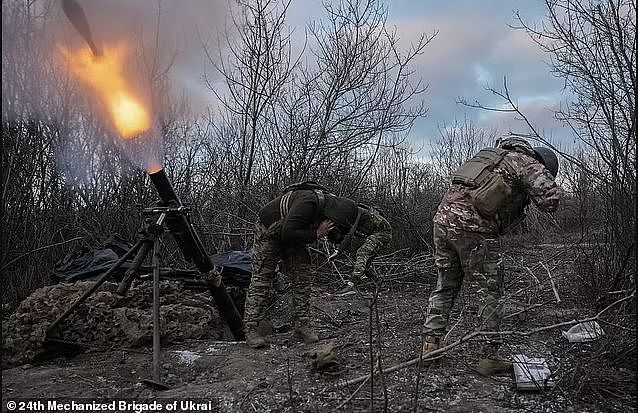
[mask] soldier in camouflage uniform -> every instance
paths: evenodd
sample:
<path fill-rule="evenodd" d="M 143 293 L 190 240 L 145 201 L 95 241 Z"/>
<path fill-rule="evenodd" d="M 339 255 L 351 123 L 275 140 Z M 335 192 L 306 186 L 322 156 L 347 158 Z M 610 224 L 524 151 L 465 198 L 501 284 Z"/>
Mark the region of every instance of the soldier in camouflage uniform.
<path fill-rule="evenodd" d="M 365 239 L 357 250 L 353 270 L 345 288 L 340 292 L 344 293 L 353 290 L 356 284 L 359 284 L 364 276 L 372 278 L 376 278 L 376 274 L 371 269 L 371 264 L 380 249 L 391 241 L 392 237 L 392 229 L 389 223 L 375 208 L 359 205 L 358 210 L 359 218 L 352 215 L 349 219 L 351 222 L 354 217 L 355 225 L 349 224 L 345 225 L 335 224 L 335 228 L 328 234 L 328 240 L 333 243 L 339 244 L 336 251 L 329 259 L 331 259 L 336 256 L 342 251 L 348 249 L 354 238 Z"/>
<path fill-rule="evenodd" d="M 497 237 L 521 222 L 525 215 L 525 209 L 531 201 L 540 209 L 552 213 L 558 206 L 560 190 L 554 180 L 558 169 L 558 161 L 555 154 L 547 148 L 533 148 L 524 140 L 516 138 L 507 138 L 500 141 L 496 148 L 485 148 L 458 170 L 453 178 L 453 184 L 445 194 L 434 218 L 435 263 L 438 274 L 436 288 L 430 293 L 428 309 L 424 330 L 423 356 L 438 348 L 447 326 L 450 313 L 465 276 L 474 278 L 479 284 L 479 293 L 482 303 L 479 309 L 483 330 L 498 332 L 503 310 L 499 301 L 503 293 L 503 272 L 502 265 L 496 246 Z M 478 368 L 479 372 L 488 375 L 508 369 L 511 364 L 497 360 L 496 353 L 503 339 L 496 336 L 488 336 Z"/>
<path fill-rule="evenodd" d="M 358 252 L 353 278 L 360 277 L 367 269 L 371 260 L 381 246 L 389 242 L 391 235 L 390 224 L 376 212 L 360 207 L 352 200 L 335 196 L 322 189 L 307 189 L 303 186 L 289 190 L 285 190 L 283 194 L 270 202 L 259 211 L 259 221 L 256 223 L 252 262 L 253 272 L 245 304 L 244 320 L 247 345 L 256 348 L 266 346 L 266 340 L 258 331 L 257 326 L 263 317 L 279 263 L 283 272 L 292 278 L 293 315 L 296 335 L 308 343 L 317 342 L 318 338 L 311 327 L 309 320 L 312 273 L 307 245 L 326 236 L 332 242 L 342 242 L 345 237 L 341 234 L 358 234 L 368 236 Z"/>

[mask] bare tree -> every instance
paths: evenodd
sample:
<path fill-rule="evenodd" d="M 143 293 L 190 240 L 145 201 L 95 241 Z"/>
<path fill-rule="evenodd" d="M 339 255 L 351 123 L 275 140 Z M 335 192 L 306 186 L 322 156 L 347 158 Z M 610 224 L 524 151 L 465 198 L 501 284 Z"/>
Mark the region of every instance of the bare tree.
<path fill-rule="evenodd" d="M 318 167 L 323 170 L 337 163 L 340 153 L 356 161 L 356 154 L 364 155 L 359 161 L 357 177 L 347 192 L 352 192 L 361 182 L 374 161 L 379 149 L 391 134 L 408 131 L 415 119 L 425 114 L 424 102 L 419 99 L 426 89 L 419 79 L 415 79 L 411 64 L 436 34 L 429 36 L 422 35 L 405 53 L 400 51 L 396 32 L 387 26 L 387 8 L 378 0 L 345 0 L 325 4 L 328 15 L 327 23 L 312 23 L 309 28 L 315 47 L 311 50 L 316 59 L 316 67 L 306 68 L 303 72 L 304 85 L 289 106 L 304 114 L 303 123 L 299 125 L 297 133 L 305 144 L 306 153 L 297 177 L 306 176 Z"/>
<path fill-rule="evenodd" d="M 486 146 L 494 144 L 498 133 L 496 129 L 486 130 L 478 127 L 469 119 L 466 117 L 461 121 L 455 119 L 451 125 L 444 123 L 438 127 L 439 133 L 439 138 L 433 142 L 430 153 L 431 160 L 436 170 L 444 180 L 450 181 L 452 175 L 463 163 L 467 161 L 481 149 Z"/>
<path fill-rule="evenodd" d="M 244 186 L 249 186 L 252 177 L 257 149 L 261 142 L 260 138 L 267 107 L 275 101 L 285 86 L 296 63 L 292 58 L 290 38 L 291 32 L 285 27 L 285 17 L 290 1 L 285 2 L 279 7 L 276 0 L 237 0 L 240 16 L 232 15 L 235 33 L 227 36 L 226 50 L 230 53 L 228 57 L 219 56 L 217 60 L 207 51 L 210 61 L 224 78 L 228 89 L 228 95 L 222 95 L 209 80 L 209 86 L 227 111 L 224 121 L 237 127 L 237 133 L 241 144 L 240 151 L 239 175 Z M 233 34 L 238 35 L 238 41 L 233 41 Z M 225 48 L 219 47 L 220 52 Z"/>

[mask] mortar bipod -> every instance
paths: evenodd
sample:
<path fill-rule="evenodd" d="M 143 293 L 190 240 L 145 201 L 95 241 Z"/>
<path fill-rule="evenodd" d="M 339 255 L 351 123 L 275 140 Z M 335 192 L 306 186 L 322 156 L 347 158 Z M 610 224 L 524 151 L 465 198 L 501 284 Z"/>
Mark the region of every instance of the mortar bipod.
<path fill-rule="evenodd" d="M 145 224 L 138 232 L 138 242 L 142 243 L 134 259 L 130 268 L 126 271 L 124 276 L 120 282 L 116 291 L 119 296 L 125 296 L 129 289 L 133 280 L 140 275 L 139 270 L 145 260 L 147 255 L 154 246 L 155 240 L 161 236 L 164 231 L 164 222 L 168 212 L 162 212 L 154 224 L 149 217 L 145 217 Z M 142 214 L 156 213 L 155 209 L 145 209 Z"/>
<path fill-rule="evenodd" d="M 119 285 L 117 291 L 118 295 L 125 295 L 133 279 L 138 275 L 139 269 L 148 253 L 152 250 L 153 287 L 153 305 L 152 309 L 153 325 L 153 359 L 152 364 L 153 378 L 143 381 L 159 391 L 169 388 L 160 381 L 161 376 L 160 365 L 160 287 L 159 289 L 161 267 L 160 262 L 160 239 L 164 231 L 164 222 L 168 214 L 180 214 L 186 212 L 188 208 L 182 207 L 176 208 L 162 207 L 143 209 L 143 215 L 160 215 L 154 223 L 148 216 L 139 232 L 140 236 L 137 242 L 105 273 L 81 296 L 47 328 L 45 342 L 49 341 L 58 345 L 65 341 L 52 335 L 55 329 L 76 309 L 85 301 L 118 269 L 132 256 L 136 254 L 132 265 Z M 77 343 L 68 343 L 75 345 Z"/>

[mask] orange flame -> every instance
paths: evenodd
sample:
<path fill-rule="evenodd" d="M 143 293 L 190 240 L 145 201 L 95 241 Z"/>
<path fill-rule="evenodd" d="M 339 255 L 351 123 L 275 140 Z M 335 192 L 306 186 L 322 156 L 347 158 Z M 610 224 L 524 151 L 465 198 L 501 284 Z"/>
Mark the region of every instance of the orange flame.
<path fill-rule="evenodd" d="M 160 165 L 152 165 L 148 167 L 147 170 L 149 174 L 153 174 L 161 171 L 164 168 Z"/>
<path fill-rule="evenodd" d="M 71 72 L 98 94 L 100 99 L 106 108 L 119 134 L 126 139 L 132 139 L 151 128 L 151 118 L 141 99 L 137 97 L 124 76 L 123 64 L 126 54 L 124 45 L 120 45 L 113 47 L 103 47 L 101 56 L 94 56 L 88 47 L 73 51 L 60 47 L 61 52 L 69 64 Z"/>

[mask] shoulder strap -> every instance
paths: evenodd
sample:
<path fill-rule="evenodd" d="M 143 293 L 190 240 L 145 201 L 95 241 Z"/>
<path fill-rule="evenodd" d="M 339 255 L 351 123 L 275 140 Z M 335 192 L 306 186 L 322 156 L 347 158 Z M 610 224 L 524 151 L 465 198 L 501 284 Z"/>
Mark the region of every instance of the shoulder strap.
<path fill-rule="evenodd" d="M 314 189 L 313 191 L 317 197 L 318 201 L 318 212 L 321 213 L 324 211 L 326 199 L 325 201 L 325 194 L 323 190 L 319 189 Z"/>
<path fill-rule="evenodd" d="M 282 219 L 288 214 L 290 207 L 290 202 L 293 194 L 296 190 L 290 190 L 283 194 L 281 197 L 279 205 L 280 217 Z M 317 197 L 318 203 L 318 213 L 322 214 L 325 207 L 325 194 L 322 190 L 318 189 L 314 189 L 312 190 Z"/>
<path fill-rule="evenodd" d="M 289 191 L 285 193 L 281 197 L 279 205 L 280 217 L 282 219 L 288 214 L 290 206 L 290 199 L 292 195 L 293 191 Z"/>
<path fill-rule="evenodd" d="M 359 224 L 360 219 L 364 210 L 363 208 L 359 207 L 357 209 L 357 215 L 355 220 L 349 231 L 339 245 L 339 250 L 342 251 L 348 248 L 351 243 Z"/>

